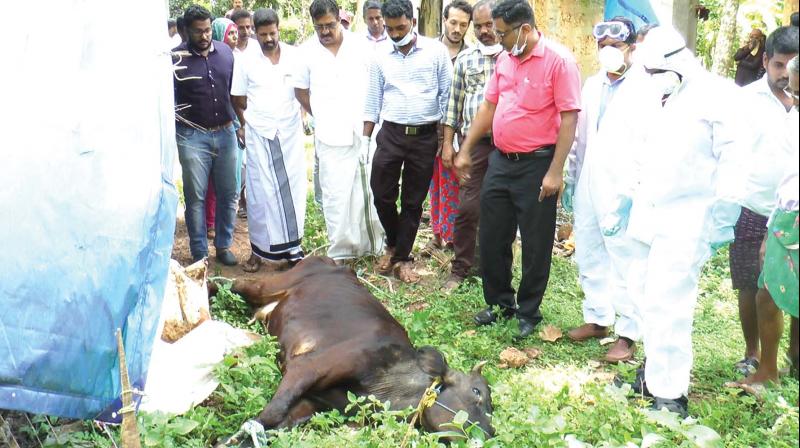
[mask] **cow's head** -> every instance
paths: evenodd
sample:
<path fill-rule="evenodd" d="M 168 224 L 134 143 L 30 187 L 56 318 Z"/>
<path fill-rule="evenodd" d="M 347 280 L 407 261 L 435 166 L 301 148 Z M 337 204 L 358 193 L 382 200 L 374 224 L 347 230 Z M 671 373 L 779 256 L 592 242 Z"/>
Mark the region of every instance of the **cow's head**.
<path fill-rule="evenodd" d="M 450 424 L 458 411 L 465 411 L 468 415 L 468 425 L 473 422 L 482 429 L 488 437 L 494 437 L 495 431 L 491 424 L 491 415 L 493 411 L 491 395 L 487 380 L 483 377 L 481 370 L 485 362 L 478 363 L 468 374 L 449 368 L 442 354 L 437 350 L 425 347 L 419 350 L 418 364 L 425 372 L 442 379 L 436 401 L 432 406 L 424 411 L 421 421 L 426 430 L 435 432 L 453 429 L 442 425 Z"/>

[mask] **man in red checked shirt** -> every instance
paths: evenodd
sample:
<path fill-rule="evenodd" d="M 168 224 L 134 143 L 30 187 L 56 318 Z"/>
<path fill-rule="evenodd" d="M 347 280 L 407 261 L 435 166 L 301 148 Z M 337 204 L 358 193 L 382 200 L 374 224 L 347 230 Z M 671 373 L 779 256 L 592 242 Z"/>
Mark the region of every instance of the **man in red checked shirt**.
<path fill-rule="evenodd" d="M 499 55 L 494 75 L 487 84 L 485 99 L 455 161 L 455 168 L 462 181 L 468 178 L 471 161 L 470 153 L 477 141 L 491 129 L 497 151 L 490 155 L 488 169 L 482 185 L 479 239 L 484 297 L 489 307 L 475 315 L 477 325 L 491 324 L 501 317 L 517 316 L 519 323 L 519 340 L 528 337 L 542 319 L 540 306 L 549 278 L 558 195 L 563 181 L 563 167 L 574 139 L 580 103 L 581 79 L 575 59 L 567 49 L 543 36 L 536 28 L 532 9 L 526 0 L 501 0 L 492 11 L 495 32 L 507 53 Z M 516 297 L 512 282 L 513 243 L 519 227 L 522 244 L 522 276 Z M 499 305 L 500 315 L 492 309 Z"/>

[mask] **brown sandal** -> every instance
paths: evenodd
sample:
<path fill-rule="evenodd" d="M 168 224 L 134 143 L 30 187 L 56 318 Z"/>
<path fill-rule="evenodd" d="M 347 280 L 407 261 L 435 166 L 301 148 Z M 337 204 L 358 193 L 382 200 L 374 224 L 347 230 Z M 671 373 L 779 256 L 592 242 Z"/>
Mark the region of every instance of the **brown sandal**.
<path fill-rule="evenodd" d="M 419 274 L 414 271 L 413 264 L 407 261 L 405 262 L 401 262 L 396 264 L 394 268 L 394 274 L 396 278 L 405 283 L 409 284 L 413 284 L 419 282 L 420 278 Z"/>
<path fill-rule="evenodd" d="M 377 263 L 377 272 L 382 275 L 386 275 L 391 274 L 396 264 L 392 262 L 392 258 L 394 254 L 394 248 L 388 247 L 384 250 L 384 254 L 380 258 Z"/>

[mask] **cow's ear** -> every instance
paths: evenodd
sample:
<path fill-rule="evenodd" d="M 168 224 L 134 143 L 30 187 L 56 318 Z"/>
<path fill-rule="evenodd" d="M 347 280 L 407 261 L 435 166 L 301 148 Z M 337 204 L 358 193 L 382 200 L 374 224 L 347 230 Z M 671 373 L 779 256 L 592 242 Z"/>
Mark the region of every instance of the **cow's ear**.
<path fill-rule="evenodd" d="M 423 372 L 435 377 L 440 377 L 444 376 L 448 369 L 447 363 L 442 353 L 432 347 L 427 346 L 417 349 L 417 361 L 418 365 Z"/>

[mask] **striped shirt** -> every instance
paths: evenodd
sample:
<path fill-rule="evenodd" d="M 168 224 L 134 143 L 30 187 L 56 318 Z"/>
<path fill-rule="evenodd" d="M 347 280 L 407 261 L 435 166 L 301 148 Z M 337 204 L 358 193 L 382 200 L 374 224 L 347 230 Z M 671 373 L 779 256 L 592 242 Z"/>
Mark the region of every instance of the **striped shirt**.
<path fill-rule="evenodd" d="M 487 56 L 483 55 L 478 47 L 472 47 L 459 54 L 455 62 L 454 72 L 445 117 L 442 123 L 456 130 L 461 125 L 461 134 L 466 135 L 481 103 L 483 102 L 486 83 L 493 75 L 498 54 Z"/>
<path fill-rule="evenodd" d="M 436 40 L 417 35 L 415 43 L 408 54 L 404 55 L 393 46 L 379 47 L 370 68 L 370 75 L 365 108 L 364 121 L 378 123 L 380 118 L 390 122 L 406 125 L 420 125 L 438 122 L 442 119 L 447 105 L 448 95 L 452 77 L 452 68 L 447 48 Z"/>

